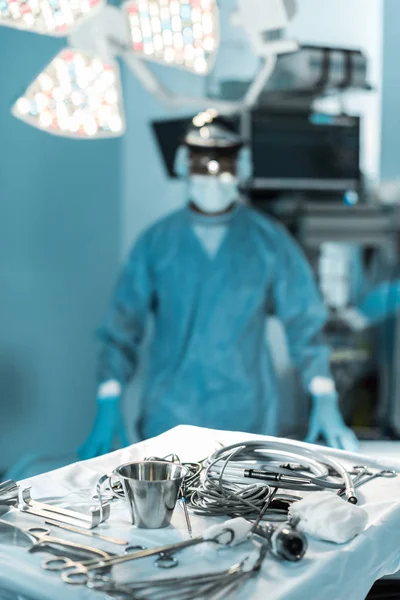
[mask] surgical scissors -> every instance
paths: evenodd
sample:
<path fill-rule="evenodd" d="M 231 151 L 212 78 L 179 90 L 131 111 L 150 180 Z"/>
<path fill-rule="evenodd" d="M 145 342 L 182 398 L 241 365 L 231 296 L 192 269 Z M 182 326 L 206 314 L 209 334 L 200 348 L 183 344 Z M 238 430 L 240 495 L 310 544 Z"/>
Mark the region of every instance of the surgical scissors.
<path fill-rule="evenodd" d="M 126 546 L 130 543 L 126 540 L 121 539 L 104 535 L 96 532 L 71 525 L 48 519 L 46 519 L 45 523 L 53 526 L 59 528 L 86 536 L 99 539 L 108 543 Z"/>
<path fill-rule="evenodd" d="M 234 580 L 238 574 L 243 574 L 243 567 L 247 559 L 245 558 L 242 562 L 234 565 L 226 570 L 195 575 L 191 574 L 186 576 L 164 578 L 160 579 L 140 580 L 128 583 L 119 584 L 106 576 L 98 576 L 88 582 L 87 587 L 93 589 L 109 594 L 106 598 L 116 596 L 130 600 L 134 598 L 145 600 L 150 597 L 155 600 L 157 597 L 161 600 L 181 598 L 204 598 L 210 596 L 204 592 L 220 591 Z"/>
<path fill-rule="evenodd" d="M 353 484 L 354 488 L 360 487 L 376 478 L 393 478 L 397 476 L 397 471 L 389 469 L 384 469 L 373 472 L 368 466 L 362 465 L 353 466 L 353 470 L 349 473 L 356 475 L 353 480 Z M 338 491 L 338 495 L 342 495 L 346 492 L 343 487 L 342 489 Z"/>
<path fill-rule="evenodd" d="M 384 469 L 376 472 L 367 471 L 355 482 L 354 486 L 359 487 L 371 481 L 376 478 L 393 478 L 397 476 L 397 472 L 394 470 L 388 469 Z"/>
<path fill-rule="evenodd" d="M 67 583 L 74 585 L 84 585 L 89 582 L 89 572 L 106 569 L 115 565 L 151 556 L 160 555 L 161 560 L 174 560 L 171 554 L 183 549 L 206 542 L 210 542 L 219 543 L 219 537 L 224 533 L 230 533 L 232 541 L 235 537 L 235 533 L 231 529 L 227 528 L 213 538 L 198 537 L 162 547 L 141 550 L 138 552 L 130 553 L 127 548 L 124 555 L 116 555 L 106 559 L 100 560 L 93 560 L 81 562 L 69 560 L 63 561 L 63 565 L 61 569 L 53 567 L 59 559 L 50 559 L 42 563 L 43 568 L 49 570 L 62 570 L 61 578 Z"/>
<path fill-rule="evenodd" d="M 90 559 L 78 562 L 67 557 L 55 557 L 53 558 L 45 559 L 41 565 L 44 570 L 62 572 L 74 571 L 78 564 L 81 566 L 88 567 L 98 564 L 99 560 L 97 559 Z M 165 552 L 160 552 L 158 557 L 154 563 L 157 568 L 171 568 L 178 565 L 177 559 Z M 124 549 L 124 555 L 132 554 L 141 551 L 147 550 L 147 546 L 137 545 L 130 545 Z M 122 555 L 109 554 L 103 558 L 108 559 Z"/>
<path fill-rule="evenodd" d="M 3 519 L 0 519 L 0 523 L 6 525 L 23 534 L 32 542 L 32 546 L 29 548 L 29 552 L 33 552 L 34 550 L 43 546 L 50 546 L 48 545 L 58 546 L 63 550 L 68 549 L 72 549 L 98 556 L 97 560 L 100 558 L 107 559 L 110 555 L 102 550 L 63 539 L 51 535 L 50 529 L 43 527 L 37 527 L 23 528 Z"/>

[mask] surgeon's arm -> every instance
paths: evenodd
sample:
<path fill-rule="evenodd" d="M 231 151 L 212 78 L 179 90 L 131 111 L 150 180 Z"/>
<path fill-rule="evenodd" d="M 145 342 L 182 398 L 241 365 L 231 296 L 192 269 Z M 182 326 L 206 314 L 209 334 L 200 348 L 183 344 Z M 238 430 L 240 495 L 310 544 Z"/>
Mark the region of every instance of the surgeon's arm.
<path fill-rule="evenodd" d="M 145 335 L 147 319 L 152 299 L 152 286 L 145 237 L 141 237 L 132 252 L 119 278 L 105 324 L 100 331 L 101 350 L 99 358 L 98 373 L 97 415 L 90 436 L 78 452 L 81 459 L 86 459 L 109 452 L 116 440 L 122 446 L 128 445 L 128 441 L 120 405 L 123 390 L 134 374 L 138 363 L 139 349 Z"/>
<path fill-rule="evenodd" d="M 288 342 L 289 352 L 293 361 L 299 369 L 304 388 L 314 398 L 307 441 L 315 442 L 321 434 L 330 445 L 353 450 L 357 447 L 355 436 L 346 426 L 340 413 L 336 391 L 330 370 L 330 350 L 324 339 L 323 329 L 327 319 L 327 312 L 317 288 L 311 268 L 298 245 L 280 227 L 278 233 L 279 245 L 274 276 L 273 297 L 276 313 L 284 325 Z"/>
<path fill-rule="evenodd" d="M 104 326 L 99 330 L 99 337 L 101 345 L 98 368 L 98 380 L 99 384 L 112 380 L 118 381 L 123 388 L 130 381 L 134 374 L 138 363 L 139 349 L 145 335 L 147 321 L 152 299 L 152 280 L 149 265 L 146 236 L 142 236 L 135 246 L 119 278 Z"/>
<path fill-rule="evenodd" d="M 366 321 L 366 325 L 371 326 L 381 323 L 387 319 L 395 317 L 400 312 L 400 280 L 396 278 L 394 281 L 385 281 L 380 283 L 361 300 L 358 307 L 359 311 Z"/>

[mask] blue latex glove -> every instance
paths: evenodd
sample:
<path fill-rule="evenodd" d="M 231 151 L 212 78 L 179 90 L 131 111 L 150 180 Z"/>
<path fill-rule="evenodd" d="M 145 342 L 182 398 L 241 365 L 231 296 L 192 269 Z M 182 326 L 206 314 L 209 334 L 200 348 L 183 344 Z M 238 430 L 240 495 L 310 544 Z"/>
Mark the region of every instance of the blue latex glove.
<path fill-rule="evenodd" d="M 84 460 L 105 454 L 116 448 L 113 442 L 117 440 L 120 442 L 119 447 L 124 447 L 129 444 L 126 433 L 122 414 L 120 408 L 120 396 L 109 396 L 111 397 L 97 398 L 97 413 L 94 425 L 88 439 L 78 451 L 78 455 L 81 460 Z"/>
<path fill-rule="evenodd" d="M 348 428 L 343 420 L 338 404 L 338 400 L 336 392 L 331 393 L 318 396 L 313 396 L 313 405 L 310 419 L 308 435 L 305 441 L 311 443 L 316 443 L 319 437 L 322 436 L 328 445 L 335 448 L 356 452 L 359 448 L 359 444 L 357 438 L 351 429 Z"/>

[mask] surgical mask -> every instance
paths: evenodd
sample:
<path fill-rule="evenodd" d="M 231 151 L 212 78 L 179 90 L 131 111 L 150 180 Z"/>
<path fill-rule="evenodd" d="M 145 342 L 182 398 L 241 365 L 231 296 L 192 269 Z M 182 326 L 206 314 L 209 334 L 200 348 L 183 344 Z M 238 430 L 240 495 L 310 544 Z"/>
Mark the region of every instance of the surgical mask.
<path fill-rule="evenodd" d="M 238 199 L 238 178 L 228 173 L 224 173 L 219 176 L 195 175 L 191 175 L 189 179 L 189 187 L 188 194 L 189 200 L 193 202 L 202 212 L 213 214 L 223 212 L 233 203 Z"/>

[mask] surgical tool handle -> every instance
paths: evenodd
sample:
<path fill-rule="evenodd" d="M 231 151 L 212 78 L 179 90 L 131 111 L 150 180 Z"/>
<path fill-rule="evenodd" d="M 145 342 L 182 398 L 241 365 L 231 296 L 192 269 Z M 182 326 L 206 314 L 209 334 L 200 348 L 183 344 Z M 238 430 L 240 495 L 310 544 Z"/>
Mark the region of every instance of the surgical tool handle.
<path fill-rule="evenodd" d="M 70 517 L 66 515 L 62 517 L 62 516 L 55 513 L 52 513 L 46 510 L 41 510 L 40 508 L 27 506 L 22 508 L 20 512 L 43 518 L 44 520 L 48 520 L 48 518 L 52 518 L 52 520 L 56 520 L 61 519 L 63 523 L 85 527 L 91 528 L 90 524 L 86 521 L 83 520 L 81 521 L 75 518 Z M 84 517 L 83 513 L 81 517 Z"/>
<path fill-rule="evenodd" d="M 108 559 L 99 561 L 90 566 L 85 566 L 84 564 L 77 562 L 74 567 L 67 572 L 62 573 L 62 579 L 69 584 L 82 585 L 88 581 L 88 572 L 92 570 L 98 570 L 111 566 L 159 554 L 165 554 L 172 553 L 196 545 L 200 544 L 206 541 L 214 541 L 212 540 L 206 540 L 202 537 L 198 537 L 181 542 L 161 547 L 143 550 L 136 553 L 113 557 Z"/>
<path fill-rule="evenodd" d="M 100 549 L 70 541 L 48 535 L 43 535 L 39 536 L 34 534 L 32 535 L 38 539 L 29 550 L 29 552 L 35 551 L 34 549 L 43 545 L 47 545 L 52 544 L 58 546 L 62 549 L 69 548 L 73 548 L 82 552 L 86 552 L 93 555 L 96 555 L 104 559 L 109 558 L 110 554 Z"/>
<path fill-rule="evenodd" d="M 54 537 L 45 533 L 36 533 L 30 528 L 24 528 L 6 520 L 0 519 L 0 523 L 7 525 L 16 530 L 21 532 L 30 538 L 33 544 L 29 551 L 30 552 L 36 548 L 44 545 L 53 544 L 61 547 L 61 548 L 65 547 L 77 549 L 101 557 L 108 558 L 109 554 L 97 548 L 80 544 L 76 542 L 65 540 L 61 538 Z"/>
<path fill-rule="evenodd" d="M 19 489 L 19 509 L 23 512 L 46 518 L 64 522 L 68 524 L 81 526 L 90 529 L 96 527 L 102 522 L 108 519 L 110 515 L 110 504 L 101 505 L 100 507 L 92 507 L 89 514 L 86 514 L 55 506 L 39 502 L 32 499 L 30 492 L 30 487 L 23 490 Z"/>
<path fill-rule="evenodd" d="M 55 513 L 56 515 L 67 516 L 74 518 L 78 517 L 77 516 L 77 512 L 71 510 L 43 503 L 33 500 L 30 494 L 30 488 L 22 490 L 21 501 L 21 509 L 24 510 L 28 507 L 37 508 L 41 510 L 45 510 L 46 512 Z M 82 514 L 82 518 L 87 518 L 86 515 Z"/>
<path fill-rule="evenodd" d="M 62 571 L 68 569 L 74 568 L 77 563 L 72 559 L 65 557 L 60 556 L 60 557 L 49 558 L 44 560 L 41 565 L 44 570 L 55 571 Z M 99 559 L 97 558 L 82 561 L 78 564 L 85 567 L 93 565 L 98 563 Z M 105 552 L 104 551 L 104 560 L 113 556 Z"/>
<path fill-rule="evenodd" d="M 94 537 L 103 541 L 114 544 L 118 545 L 122 545 L 126 546 L 130 543 L 126 540 L 121 539 L 103 535 L 99 533 L 88 530 L 72 525 L 66 524 L 50 519 L 46 519 L 45 523 L 58 528 L 76 533 L 90 537 Z"/>
<path fill-rule="evenodd" d="M 272 473 L 264 470 L 252 469 L 244 469 L 244 477 L 256 479 L 271 482 L 277 482 L 281 481 L 283 482 L 297 484 L 299 481 L 299 477 L 288 475 Z M 304 477 L 303 479 L 303 483 L 312 483 L 311 479 Z"/>
<path fill-rule="evenodd" d="M 358 499 L 355 488 L 353 484 L 348 484 L 345 489 L 345 493 L 347 501 L 348 502 L 352 504 L 356 504 L 358 503 Z"/>

